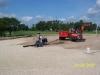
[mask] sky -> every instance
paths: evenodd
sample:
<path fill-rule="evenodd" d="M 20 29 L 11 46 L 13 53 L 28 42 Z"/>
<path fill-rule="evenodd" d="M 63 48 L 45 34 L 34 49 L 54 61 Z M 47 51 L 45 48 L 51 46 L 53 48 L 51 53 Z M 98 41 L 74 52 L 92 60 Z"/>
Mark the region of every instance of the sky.
<path fill-rule="evenodd" d="M 16 18 L 23 23 L 29 26 L 29 27 L 33 25 L 31 24 L 35 24 L 40 21 L 45 21 L 56 20 L 60 20 L 64 22 L 76 22 L 82 19 L 85 22 L 91 22 L 95 23 L 100 26 L 100 0 L 0 0 L 0 18 L 5 17 L 14 17 Z"/>

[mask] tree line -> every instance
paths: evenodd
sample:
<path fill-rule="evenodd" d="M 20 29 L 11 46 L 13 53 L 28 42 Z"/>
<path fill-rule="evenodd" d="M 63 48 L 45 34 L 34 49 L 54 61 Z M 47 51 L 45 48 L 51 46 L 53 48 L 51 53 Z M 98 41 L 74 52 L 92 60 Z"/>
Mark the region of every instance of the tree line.
<path fill-rule="evenodd" d="M 9 36 L 11 36 L 11 33 L 14 31 L 27 30 L 29 30 L 28 26 L 24 24 L 21 24 L 21 21 L 19 21 L 15 18 L 11 17 L 12 18 L 6 17 L 2 17 L 4 18 L 0 18 L 0 36 L 5 36 L 5 33 L 8 32 L 9 32 Z"/>
<path fill-rule="evenodd" d="M 75 27 L 79 28 L 83 25 L 81 24 L 88 23 L 91 25 L 87 27 L 86 26 L 84 30 L 87 31 L 91 31 L 96 30 L 97 24 L 90 22 L 83 22 L 83 20 L 79 20 L 78 22 L 68 22 L 66 23 L 62 21 L 58 20 L 54 20 L 52 21 L 46 21 L 48 22 L 44 21 L 40 21 L 36 24 L 33 24 L 31 28 L 29 29 L 31 30 L 35 31 L 34 30 L 42 31 L 49 30 L 56 31 L 61 30 L 59 31 L 64 30 L 62 31 L 69 30 L 71 28 Z M 100 30 L 100 26 L 98 26 L 98 30 Z"/>
<path fill-rule="evenodd" d="M 31 28 L 28 27 L 28 25 L 22 24 L 20 23 L 22 22 L 17 19 L 13 17 L 9 18 L 10 17 L 2 17 L 4 18 L 0 18 L 0 36 L 5 36 L 7 31 L 8 32 L 10 37 L 12 35 L 10 34 L 14 31 L 29 31 L 27 30 L 36 31 L 43 31 L 48 30 L 49 31 L 53 31 L 64 30 L 62 31 L 69 30 L 71 28 L 76 26 L 76 27 L 80 28 L 81 27 L 83 23 L 86 23 L 82 21 L 84 20 L 80 20 L 77 22 L 66 22 L 66 23 L 62 21 L 58 20 L 46 21 L 39 21 L 38 23 L 34 24 L 33 23 Z M 86 31 L 91 31 L 95 30 L 97 25 L 94 23 L 94 24 L 91 22 L 87 22 L 90 23 L 90 26 L 85 28 Z M 100 26 L 98 26 L 99 31 L 100 30 Z"/>

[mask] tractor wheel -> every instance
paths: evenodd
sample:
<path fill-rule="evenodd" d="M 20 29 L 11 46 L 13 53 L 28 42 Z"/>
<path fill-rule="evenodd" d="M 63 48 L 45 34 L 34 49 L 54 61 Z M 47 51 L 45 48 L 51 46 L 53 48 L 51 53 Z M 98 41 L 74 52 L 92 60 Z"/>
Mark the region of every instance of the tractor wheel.
<path fill-rule="evenodd" d="M 70 36 L 70 41 L 72 41 L 72 36 Z"/>
<path fill-rule="evenodd" d="M 63 36 L 63 40 L 65 40 L 65 38 Z"/>
<path fill-rule="evenodd" d="M 59 40 L 62 40 L 62 37 L 59 37 Z"/>
<path fill-rule="evenodd" d="M 76 43 L 79 42 L 78 38 L 77 40 L 76 38 Z"/>

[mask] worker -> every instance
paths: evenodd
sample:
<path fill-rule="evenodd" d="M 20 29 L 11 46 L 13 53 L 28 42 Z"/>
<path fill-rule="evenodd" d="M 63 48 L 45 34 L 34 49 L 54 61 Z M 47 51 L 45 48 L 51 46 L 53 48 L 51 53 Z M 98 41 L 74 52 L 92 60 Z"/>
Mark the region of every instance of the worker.
<path fill-rule="evenodd" d="M 40 39 L 40 32 L 38 32 L 36 39 L 36 41 L 39 41 Z"/>
<path fill-rule="evenodd" d="M 38 32 L 36 39 L 36 43 L 33 45 L 38 47 L 41 46 L 42 48 L 43 44 L 41 42 L 42 37 L 40 37 L 40 32 Z"/>

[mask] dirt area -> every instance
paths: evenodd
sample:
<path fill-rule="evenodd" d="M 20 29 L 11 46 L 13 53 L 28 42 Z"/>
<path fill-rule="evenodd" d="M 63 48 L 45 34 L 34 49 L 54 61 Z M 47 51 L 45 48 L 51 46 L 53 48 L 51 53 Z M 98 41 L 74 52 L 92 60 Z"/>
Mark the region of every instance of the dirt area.
<path fill-rule="evenodd" d="M 0 75 L 100 75 L 100 39 L 100 35 L 92 34 L 85 34 L 84 37 L 87 40 L 84 42 L 72 42 L 67 39 L 65 40 L 61 40 L 57 39 L 60 37 L 56 34 L 54 35 L 40 35 L 43 37 L 47 38 L 49 43 L 49 45 L 46 45 L 42 47 L 34 47 L 32 46 L 24 48 L 23 46 L 26 45 L 31 45 L 35 43 L 35 36 L 31 37 L 20 38 L 7 40 L 1 40 L 0 43 Z M 90 50 L 90 53 L 87 53 L 86 50 L 89 46 Z"/>
<path fill-rule="evenodd" d="M 57 35 L 40 35 L 43 37 L 48 39 L 49 45 L 46 46 L 55 46 L 53 45 L 59 46 L 66 49 L 86 49 L 88 47 L 92 49 L 93 50 L 100 50 L 100 35 L 90 34 L 91 35 L 85 34 L 84 37 L 86 39 L 85 42 L 72 42 L 68 39 L 63 40 L 59 40 L 59 36 Z M 19 44 L 22 45 L 30 45 L 35 43 L 35 35 L 34 37 L 30 37 L 26 39 L 25 37 L 25 41 L 27 42 Z"/>

